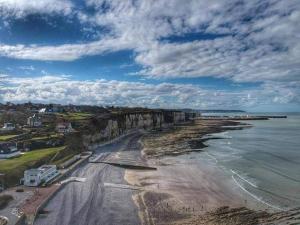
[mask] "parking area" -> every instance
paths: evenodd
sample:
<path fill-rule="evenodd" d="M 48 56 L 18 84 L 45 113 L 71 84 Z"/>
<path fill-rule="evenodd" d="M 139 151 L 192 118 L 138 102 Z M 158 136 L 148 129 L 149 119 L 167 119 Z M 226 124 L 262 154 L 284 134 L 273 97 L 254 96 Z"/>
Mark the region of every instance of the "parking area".
<path fill-rule="evenodd" d="M 22 187 L 15 187 L 17 188 L 12 188 L 8 190 L 3 191 L 0 195 L 9 195 L 13 198 L 9 203 L 4 209 L 0 210 L 0 216 L 5 216 L 8 220 L 8 225 L 10 225 L 14 224 L 18 221 L 22 214 L 20 210 L 19 210 L 21 205 L 23 204 L 34 195 L 34 189 L 30 188 Z"/>

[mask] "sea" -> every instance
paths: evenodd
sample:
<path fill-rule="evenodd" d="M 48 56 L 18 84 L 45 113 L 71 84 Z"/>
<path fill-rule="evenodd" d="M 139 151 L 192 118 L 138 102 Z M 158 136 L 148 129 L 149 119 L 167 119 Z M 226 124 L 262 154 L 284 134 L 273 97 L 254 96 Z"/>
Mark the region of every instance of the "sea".
<path fill-rule="evenodd" d="M 208 146 L 205 150 L 205 155 L 214 161 L 220 167 L 225 170 L 237 186 L 250 197 L 269 207 L 280 210 L 288 210 L 300 206 L 300 114 L 294 113 L 284 113 L 288 118 L 253 121 L 241 121 L 252 125 L 242 130 L 232 130 L 211 135 L 221 139 L 211 139 L 206 142 Z M 254 115 L 275 115 L 273 114 L 259 113 Z M 282 115 L 277 112 L 276 115 Z"/>

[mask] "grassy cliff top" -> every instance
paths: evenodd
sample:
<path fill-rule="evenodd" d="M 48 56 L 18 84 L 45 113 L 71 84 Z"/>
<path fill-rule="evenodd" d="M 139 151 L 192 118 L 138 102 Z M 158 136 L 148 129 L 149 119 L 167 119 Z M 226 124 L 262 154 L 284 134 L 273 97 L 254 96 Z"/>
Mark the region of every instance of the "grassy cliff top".
<path fill-rule="evenodd" d="M 0 141 L 5 141 L 10 139 L 11 138 L 18 136 L 19 135 L 0 135 Z"/>
<path fill-rule="evenodd" d="M 61 146 L 63 147 L 58 147 L 42 149 L 37 150 L 29 152 L 26 153 L 18 157 L 4 160 L 0 161 L 0 173 L 5 174 L 5 184 L 9 186 L 19 183 L 19 179 L 23 177 L 23 174 L 26 169 L 34 168 L 50 162 L 53 156 L 65 148 L 65 146 Z"/>

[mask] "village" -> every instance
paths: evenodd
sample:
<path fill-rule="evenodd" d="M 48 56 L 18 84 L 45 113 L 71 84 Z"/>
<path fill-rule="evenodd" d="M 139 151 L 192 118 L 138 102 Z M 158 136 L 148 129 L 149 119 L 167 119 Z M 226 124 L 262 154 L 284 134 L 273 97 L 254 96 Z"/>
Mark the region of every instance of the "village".
<path fill-rule="evenodd" d="M 68 107 L 69 113 L 62 114 L 64 109 L 52 105 L 41 108 L 31 107 L 25 112 L 14 110 L 2 111 L 1 116 L 3 124 L 0 130 L 0 160 L 1 182 L 1 191 L 8 186 L 18 185 L 17 178 L 23 168 L 30 168 L 24 171 L 24 176 L 19 180 L 19 184 L 23 184 L 27 186 L 37 186 L 42 183 L 46 183 L 56 177 L 59 173 L 56 166 L 72 157 L 72 155 L 68 155 L 63 158 L 55 159 L 55 155 L 64 149 L 66 136 L 77 131 L 72 126 L 72 122 L 68 119 L 72 116 L 81 119 L 89 116 L 90 114 L 81 113 L 74 107 Z M 34 164 L 38 165 L 37 161 L 41 161 L 54 155 L 53 161 L 53 165 L 41 165 L 37 168 L 32 168 Z"/>
<path fill-rule="evenodd" d="M 38 210 L 57 189 L 61 187 L 65 178 L 69 183 L 73 178 L 67 177 L 72 171 L 84 162 L 90 162 L 89 158 L 93 153 L 93 148 L 99 144 L 107 142 L 140 129 L 145 130 L 159 130 L 163 127 L 188 121 L 198 115 L 192 112 L 183 112 L 176 110 L 156 110 L 141 108 L 128 108 L 89 106 L 83 106 L 50 104 L 46 105 L 29 103 L 22 104 L 0 103 L 0 189 L 2 193 L 0 197 L 0 212 L 10 224 L 15 224 L 26 215 L 27 219 L 35 216 Z"/>

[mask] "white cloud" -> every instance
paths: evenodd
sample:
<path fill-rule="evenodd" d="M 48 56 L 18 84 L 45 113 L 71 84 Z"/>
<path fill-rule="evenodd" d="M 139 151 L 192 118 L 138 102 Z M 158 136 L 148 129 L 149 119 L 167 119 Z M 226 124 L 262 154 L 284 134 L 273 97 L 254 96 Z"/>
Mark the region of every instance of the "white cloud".
<path fill-rule="evenodd" d="M 254 89 L 238 91 L 214 91 L 210 89 L 202 88 L 196 85 L 184 84 L 161 83 L 157 85 L 140 82 L 128 82 L 112 80 L 88 80 L 82 81 L 72 80 L 70 76 L 44 76 L 36 78 L 29 77 L 23 78 L 13 77 L 4 75 L 0 77 L 4 83 L 0 88 L 0 102 L 4 102 L 8 101 L 15 102 L 25 102 L 30 101 L 34 102 L 57 103 L 61 103 L 110 105 L 133 106 L 161 107 L 166 108 L 181 108 L 185 107 L 198 108 L 216 108 L 235 109 L 239 108 L 246 109 L 264 104 L 277 104 L 300 103 L 298 83 L 293 82 L 283 85 L 280 83 L 270 83 Z"/>
<path fill-rule="evenodd" d="M 62 13 L 63 15 L 67 15 L 71 13 L 73 8 L 73 5 L 71 1 L 67 0 L 0 0 L 0 16 L 3 18 L 10 17 L 12 16 L 17 18 L 21 18 L 27 15 L 32 14 L 43 14 Z"/>
<path fill-rule="evenodd" d="M 299 80 L 300 68 L 300 37 L 299 33 L 300 27 L 300 2 L 296 0 L 285 1 L 281 0 L 272 0 L 264 1 L 256 0 L 250 1 L 214 0 L 210 1 L 198 0 L 183 1 L 179 0 L 171 1 L 167 0 L 153 1 L 143 0 L 139 1 L 107 0 L 86 0 L 86 4 L 90 7 L 94 7 L 96 12 L 90 16 L 79 10 L 77 14 L 83 25 L 87 23 L 106 27 L 109 32 L 104 35 L 101 40 L 88 43 L 58 45 L 57 46 L 21 45 L 10 45 L 0 44 L 0 55 L 20 59 L 72 61 L 88 55 L 95 55 L 125 49 L 132 49 L 135 53 L 135 61 L 145 68 L 137 74 L 158 78 L 181 77 L 192 77 L 211 76 L 228 78 L 238 82 L 249 81 L 294 81 Z M 51 11 L 57 11 L 66 9 L 72 9 L 72 4 L 67 1 L 57 1 L 56 5 L 49 0 L 39 1 L 39 4 L 34 4 L 30 1 L 0 1 L 0 5 L 12 8 L 19 8 L 21 13 L 33 8 L 44 8 Z M 200 40 L 171 43 L 166 40 L 162 41 L 162 38 L 185 35 L 192 32 L 217 35 L 223 34 L 229 36 L 212 36 L 214 40 Z"/>
<path fill-rule="evenodd" d="M 158 78 L 195 77 L 207 76 L 222 77 L 228 78 L 238 82 L 274 81 L 295 80 L 300 80 L 300 53 L 293 54 L 299 44 L 296 44 L 293 48 L 282 52 L 274 51 L 272 46 L 267 44 L 257 47 L 244 50 L 248 46 L 231 37 L 228 37 L 219 39 L 202 41 L 197 41 L 181 44 L 176 44 L 172 43 L 160 45 L 152 48 L 148 51 L 141 52 L 136 58 L 137 63 L 144 65 L 144 69 L 140 73 L 144 75 Z"/>
<path fill-rule="evenodd" d="M 32 46 L 19 45 L 13 46 L 0 44 L 0 55 L 12 58 L 23 59 L 39 60 L 46 61 L 72 61 L 77 59 L 83 56 L 87 56 L 101 54 L 107 52 L 113 51 L 117 51 L 123 49 L 129 48 L 130 46 L 118 44 L 116 45 L 118 40 L 110 39 L 104 39 L 102 40 L 93 42 L 85 44 L 67 44 L 56 46 L 42 46 L 30 45 Z"/>

